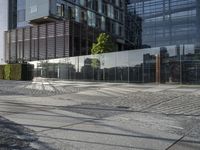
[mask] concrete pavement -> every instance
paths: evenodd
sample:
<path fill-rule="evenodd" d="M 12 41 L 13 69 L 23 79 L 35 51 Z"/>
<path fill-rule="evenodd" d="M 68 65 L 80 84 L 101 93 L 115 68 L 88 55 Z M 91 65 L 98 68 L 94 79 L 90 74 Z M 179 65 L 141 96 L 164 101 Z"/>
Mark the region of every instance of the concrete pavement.
<path fill-rule="evenodd" d="M 27 129 L 31 134 L 38 138 L 37 142 L 33 141 L 30 145 L 33 149 L 43 149 L 46 144 L 45 149 L 72 150 L 138 150 L 144 149 L 147 150 L 163 150 L 168 149 L 172 150 L 177 149 L 184 150 L 200 150 L 200 86 L 173 85 L 135 84 L 103 83 L 88 82 L 66 81 L 50 80 L 37 78 L 34 82 L 10 81 L 0 81 L 0 116 L 20 125 Z"/>

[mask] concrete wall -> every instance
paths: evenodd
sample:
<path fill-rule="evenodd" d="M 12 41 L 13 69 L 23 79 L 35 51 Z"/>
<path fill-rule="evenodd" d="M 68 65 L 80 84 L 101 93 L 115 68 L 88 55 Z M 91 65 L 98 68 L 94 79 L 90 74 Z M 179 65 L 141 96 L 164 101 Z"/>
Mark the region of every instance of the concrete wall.
<path fill-rule="evenodd" d="M 0 0 L 0 64 L 2 64 L 5 62 L 4 53 L 5 55 L 4 51 L 5 49 L 4 38 L 4 31 L 8 30 L 8 0 Z"/>
<path fill-rule="evenodd" d="M 30 22 L 28 21 L 39 19 L 44 17 L 48 17 L 49 15 L 49 0 L 26 0 L 26 21 Z"/>

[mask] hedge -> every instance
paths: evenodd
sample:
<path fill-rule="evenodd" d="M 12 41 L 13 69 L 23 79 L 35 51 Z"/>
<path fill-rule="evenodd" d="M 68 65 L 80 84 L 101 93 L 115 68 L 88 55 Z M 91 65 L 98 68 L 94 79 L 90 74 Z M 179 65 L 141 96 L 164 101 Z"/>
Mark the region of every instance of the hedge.
<path fill-rule="evenodd" d="M 8 64 L 4 65 L 0 65 L 0 79 L 11 80 L 32 80 L 33 78 L 33 67 L 34 69 L 33 65 L 27 64 Z"/>
<path fill-rule="evenodd" d="M 11 69 L 10 75 L 10 79 L 13 80 L 21 80 L 22 79 L 21 75 L 22 69 L 22 65 L 20 64 L 12 64 L 10 69 Z"/>
<path fill-rule="evenodd" d="M 0 79 L 4 79 L 4 68 L 5 66 L 4 65 L 0 65 Z"/>
<path fill-rule="evenodd" d="M 5 64 L 4 71 L 4 79 L 6 80 L 10 80 L 10 78 L 11 66 L 12 65 L 8 64 L 6 66 Z"/>

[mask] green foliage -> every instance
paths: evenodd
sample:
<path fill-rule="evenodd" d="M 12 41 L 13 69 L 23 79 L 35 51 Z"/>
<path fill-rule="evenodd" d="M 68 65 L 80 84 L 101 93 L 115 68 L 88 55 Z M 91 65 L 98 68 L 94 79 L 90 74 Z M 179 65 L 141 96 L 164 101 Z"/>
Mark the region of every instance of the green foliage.
<path fill-rule="evenodd" d="M 3 79 L 4 77 L 4 65 L 0 65 L 0 79 Z"/>
<path fill-rule="evenodd" d="M 111 37 L 107 34 L 105 33 L 101 33 L 97 39 L 97 43 L 93 43 L 92 50 L 91 48 L 91 53 L 92 55 L 104 53 L 108 52 L 112 52 L 115 48 L 115 46 L 113 42 Z"/>
<path fill-rule="evenodd" d="M 13 80 L 21 80 L 22 66 L 21 64 L 12 64 L 10 70 L 10 79 Z"/>
<path fill-rule="evenodd" d="M 12 65 L 8 64 L 6 66 L 5 64 L 4 71 L 4 79 L 6 80 L 10 80 L 10 78 L 11 66 Z"/>
<path fill-rule="evenodd" d="M 0 79 L 11 80 L 32 80 L 33 76 L 33 65 L 27 64 L 9 64 L 5 65 L 0 65 Z"/>
<path fill-rule="evenodd" d="M 98 59 L 94 58 L 93 60 L 92 58 L 91 66 L 96 69 L 99 68 L 100 68 L 100 61 Z"/>

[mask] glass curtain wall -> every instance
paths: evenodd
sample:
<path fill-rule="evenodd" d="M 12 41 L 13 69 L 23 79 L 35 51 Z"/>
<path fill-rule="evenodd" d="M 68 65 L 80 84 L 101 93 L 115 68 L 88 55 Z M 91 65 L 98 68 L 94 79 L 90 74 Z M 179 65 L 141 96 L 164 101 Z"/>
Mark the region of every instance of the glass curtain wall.
<path fill-rule="evenodd" d="M 25 14 L 25 10 L 26 0 L 17 0 L 17 26 L 18 28 L 21 27 L 27 26 L 28 24 L 26 21 Z"/>
<path fill-rule="evenodd" d="M 99 55 L 89 55 L 76 57 L 72 57 L 31 62 L 29 63 L 34 64 L 35 68 L 35 77 L 58 78 L 60 79 L 73 80 L 98 81 L 109 82 L 141 83 L 190 83 L 194 84 L 196 83 L 200 84 L 200 47 L 192 45 L 181 45 L 177 46 L 160 47 L 148 49 L 125 51 L 121 52 L 107 53 Z"/>
<path fill-rule="evenodd" d="M 121 0 L 113 1 L 93 0 L 77 0 L 73 2 L 72 1 L 64 0 L 57 0 L 56 2 L 60 7 L 63 6 L 64 15 L 63 16 L 59 15 L 57 15 L 61 13 L 54 14 L 58 17 L 64 18 L 75 19 L 76 22 L 87 24 L 88 26 L 93 27 L 100 29 L 105 32 L 108 32 L 115 36 L 119 38 L 124 38 L 124 11 L 124 7 L 125 3 Z M 59 10 L 62 8 L 58 9 Z"/>
<path fill-rule="evenodd" d="M 156 47 L 173 45 L 188 44 L 200 44 L 200 34 L 199 36 L 200 28 L 200 0 L 131 0 L 128 6 L 128 10 L 133 13 L 135 13 L 142 18 L 142 37 L 143 47 Z"/>

